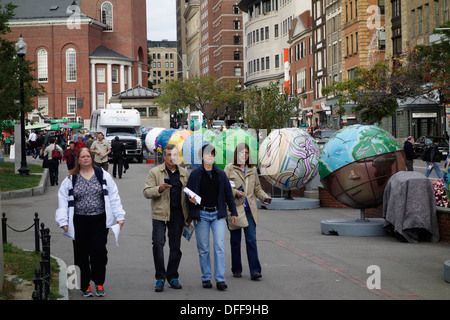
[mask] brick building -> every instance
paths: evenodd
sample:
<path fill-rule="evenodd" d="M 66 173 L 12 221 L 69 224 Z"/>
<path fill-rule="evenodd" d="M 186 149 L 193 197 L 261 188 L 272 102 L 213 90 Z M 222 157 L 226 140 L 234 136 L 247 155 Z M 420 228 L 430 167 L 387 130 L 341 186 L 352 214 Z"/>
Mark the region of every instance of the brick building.
<path fill-rule="evenodd" d="M 104 108 L 114 93 L 122 92 L 139 84 L 147 86 L 147 80 L 143 81 L 142 71 L 147 69 L 146 8 L 146 0 L 42 0 L 38 2 L 31 0 L 12 0 L 11 2 L 18 6 L 15 10 L 15 16 L 9 23 L 12 32 L 7 35 L 8 40 L 16 42 L 21 34 L 28 47 L 25 59 L 33 62 L 38 83 L 45 88 L 45 96 L 35 99 L 35 107 L 41 109 L 41 114 L 46 118 L 66 118 L 70 121 L 77 121 L 87 126 L 92 110 Z M 28 115 L 30 120 L 38 121 L 37 113 Z"/>

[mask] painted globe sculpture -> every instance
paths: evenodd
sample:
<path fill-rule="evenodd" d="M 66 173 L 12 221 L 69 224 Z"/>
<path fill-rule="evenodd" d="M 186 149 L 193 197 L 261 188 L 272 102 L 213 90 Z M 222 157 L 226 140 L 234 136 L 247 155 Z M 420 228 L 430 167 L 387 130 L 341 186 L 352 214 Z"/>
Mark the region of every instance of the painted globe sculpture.
<path fill-rule="evenodd" d="M 305 131 L 298 128 L 285 128 L 273 130 L 262 143 L 259 152 L 259 166 L 261 174 L 271 185 L 286 190 L 296 190 L 309 183 L 317 174 L 320 154 L 318 146 L 314 139 Z"/>
<path fill-rule="evenodd" d="M 322 185 L 336 199 L 349 207 L 361 209 L 375 207 L 382 203 L 384 191 L 387 183 L 391 176 L 399 171 L 405 170 L 405 153 L 391 134 L 384 130 L 372 125 L 352 125 L 344 128 L 336 132 L 325 145 L 319 160 L 319 172 Z"/>
<path fill-rule="evenodd" d="M 252 164 L 257 165 L 259 144 L 255 136 L 246 130 L 240 129 L 228 129 L 220 132 L 215 138 L 213 143 L 216 153 L 215 159 L 215 163 L 220 169 L 224 169 L 226 165 L 233 162 L 235 149 L 241 143 L 245 143 L 249 146 L 250 152 L 250 160 Z"/>
<path fill-rule="evenodd" d="M 198 130 L 193 132 L 187 137 L 182 145 L 182 157 L 185 164 L 193 168 L 197 167 L 202 164 L 202 161 L 198 154 L 199 149 L 204 145 L 211 144 L 214 139 L 214 136 L 207 133 L 206 132 L 211 130 L 204 129 L 202 130 Z"/>
<path fill-rule="evenodd" d="M 145 143 L 149 152 L 153 154 L 156 148 L 156 140 L 160 133 L 166 129 L 159 127 L 155 127 L 148 132 L 145 139 Z"/>
<path fill-rule="evenodd" d="M 164 147 L 168 144 L 170 139 L 172 136 L 172 135 L 178 130 L 170 128 L 172 129 L 166 129 L 162 131 L 161 132 L 158 136 L 156 140 L 156 148 L 157 152 L 162 153 L 164 149 Z"/>
<path fill-rule="evenodd" d="M 176 145 L 179 151 L 179 164 L 184 165 L 182 166 L 186 165 L 183 159 L 182 154 L 182 147 L 185 141 L 185 139 L 193 132 L 190 130 L 180 130 L 173 133 L 168 142 L 168 144 L 171 144 Z"/>

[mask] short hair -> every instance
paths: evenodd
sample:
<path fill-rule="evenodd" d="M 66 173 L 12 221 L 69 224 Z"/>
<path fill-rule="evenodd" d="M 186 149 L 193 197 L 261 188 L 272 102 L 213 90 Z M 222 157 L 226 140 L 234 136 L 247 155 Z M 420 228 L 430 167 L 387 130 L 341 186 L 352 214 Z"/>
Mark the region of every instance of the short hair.
<path fill-rule="evenodd" d="M 408 141 L 413 139 L 413 136 L 408 136 L 407 139 Z"/>
<path fill-rule="evenodd" d="M 164 147 L 163 151 L 163 155 L 166 155 L 166 150 L 173 150 L 175 148 L 179 149 L 178 148 L 176 145 L 172 144 L 168 144 Z"/>
<path fill-rule="evenodd" d="M 69 144 L 70 145 L 71 144 L 75 145 L 75 142 L 74 141 L 70 141 Z"/>
<path fill-rule="evenodd" d="M 200 150 L 199 148 L 198 154 L 200 158 L 203 158 L 203 154 L 208 153 L 213 154 L 215 156 L 216 154 L 214 146 L 210 144 L 204 144 Z"/>
<path fill-rule="evenodd" d="M 439 138 L 434 138 L 433 141 L 433 143 L 437 143 L 435 142 L 439 143 L 441 139 Z"/>

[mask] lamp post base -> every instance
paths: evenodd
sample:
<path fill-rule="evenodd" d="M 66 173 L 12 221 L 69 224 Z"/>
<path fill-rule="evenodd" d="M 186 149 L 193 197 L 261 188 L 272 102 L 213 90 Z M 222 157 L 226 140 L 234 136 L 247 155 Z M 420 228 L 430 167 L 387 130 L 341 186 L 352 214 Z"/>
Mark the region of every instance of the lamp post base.
<path fill-rule="evenodd" d="M 27 166 L 25 161 L 25 163 L 21 162 L 21 166 L 18 170 L 19 174 L 22 176 L 28 176 L 29 174 L 30 169 Z"/>

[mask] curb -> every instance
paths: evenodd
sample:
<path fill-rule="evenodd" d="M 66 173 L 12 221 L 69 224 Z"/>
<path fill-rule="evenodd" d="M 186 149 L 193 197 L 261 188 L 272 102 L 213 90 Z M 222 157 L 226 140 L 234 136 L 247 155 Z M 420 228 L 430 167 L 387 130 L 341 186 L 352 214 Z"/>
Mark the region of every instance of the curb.
<path fill-rule="evenodd" d="M 48 169 L 44 169 L 39 185 L 39 186 L 31 188 L 29 188 L 18 190 L 3 192 L 1 192 L 0 200 L 8 200 L 12 199 L 29 197 L 43 195 L 45 192 L 46 187 L 49 176 L 49 172 Z"/>

